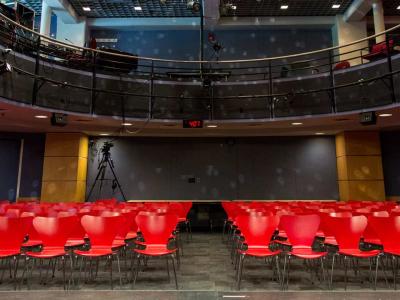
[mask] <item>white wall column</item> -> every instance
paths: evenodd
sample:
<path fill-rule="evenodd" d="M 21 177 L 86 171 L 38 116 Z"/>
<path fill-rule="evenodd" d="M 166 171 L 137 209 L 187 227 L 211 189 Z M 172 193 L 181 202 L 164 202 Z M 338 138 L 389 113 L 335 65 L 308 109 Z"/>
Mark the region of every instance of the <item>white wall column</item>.
<path fill-rule="evenodd" d="M 373 0 L 372 9 L 373 7 L 373 14 L 374 24 L 375 34 L 385 31 L 384 12 L 383 5 L 383 1 L 381 0 Z M 386 36 L 385 35 L 381 35 L 381 36 L 376 37 L 376 43 L 384 42 L 386 40 Z"/>
<path fill-rule="evenodd" d="M 85 44 L 87 32 L 87 23 L 85 19 L 76 23 L 64 23 L 63 18 L 57 18 L 57 33 L 56 37 L 59 41 L 77 46 L 83 47 Z"/>
<path fill-rule="evenodd" d="M 367 37 L 367 25 L 366 21 L 346 22 L 342 15 L 337 15 L 336 18 L 335 24 L 332 29 L 333 42 L 335 46 L 342 46 L 350 43 Z M 361 51 L 354 51 L 368 46 L 368 41 L 357 43 L 357 44 L 345 47 L 339 48 L 337 52 L 339 56 L 340 61 L 349 61 L 352 66 L 357 65 L 362 63 L 361 59 Z M 365 49 L 362 53 L 364 55 L 368 53 Z"/>
<path fill-rule="evenodd" d="M 52 11 L 51 7 L 48 5 L 46 1 L 43 1 L 42 4 L 41 16 L 40 27 L 40 34 L 48 36 L 50 36 L 51 17 Z"/>

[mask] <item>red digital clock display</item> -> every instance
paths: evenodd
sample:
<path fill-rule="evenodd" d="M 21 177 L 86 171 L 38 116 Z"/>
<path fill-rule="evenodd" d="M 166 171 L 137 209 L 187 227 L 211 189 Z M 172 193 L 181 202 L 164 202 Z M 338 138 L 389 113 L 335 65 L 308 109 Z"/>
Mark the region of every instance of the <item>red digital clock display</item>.
<path fill-rule="evenodd" d="M 203 121 L 201 120 L 183 120 L 183 128 L 203 128 Z"/>

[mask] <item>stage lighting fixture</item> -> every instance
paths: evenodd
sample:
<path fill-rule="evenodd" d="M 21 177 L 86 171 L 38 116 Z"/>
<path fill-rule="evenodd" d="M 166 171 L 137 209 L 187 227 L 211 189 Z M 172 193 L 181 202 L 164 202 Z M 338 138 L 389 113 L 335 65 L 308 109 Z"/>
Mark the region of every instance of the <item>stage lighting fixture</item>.
<path fill-rule="evenodd" d="M 4 61 L 5 62 L 1 62 L 0 65 L 0 75 L 5 73 L 13 71 L 12 70 L 12 66 L 8 63 Z"/>
<path fill-rule="evenodd" d="M 161 2 L 159 3 L 165 5 L 167 1 L 168 0 L 158 0 Z"/>
<path fill-rule="evenodd" d="M 199 12 L 201 8 L 200 2 L 197 0 L 188 0 L 187 3 L 187 8 L 193 11 L 194 12 Z"/>

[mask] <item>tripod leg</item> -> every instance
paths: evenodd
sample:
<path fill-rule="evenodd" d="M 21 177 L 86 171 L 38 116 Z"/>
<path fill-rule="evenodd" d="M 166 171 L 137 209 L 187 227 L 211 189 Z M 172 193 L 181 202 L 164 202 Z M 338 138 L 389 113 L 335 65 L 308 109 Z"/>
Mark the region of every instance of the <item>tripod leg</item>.
<path fill-rule="evenodd" d="M 121 186 L 117 177 L 115 173 L 113 165 L 109 162 L 111 161 L 107 161 L 115 180 L 120 191 L 122 196 L 123 196 L 124 201 L 126 201 L 126 198 Z"/>
<path fill-rule="evenodd" d="M 102 171 L 105 167 L 104 162 L 105 162 L 103 158 L 102 161 L 100 163 L 100 167 L 95 179 L 91 187 L 87 196 L 86 201 L 88 201 L 89 200 L 92 193 L 96 184 L 99 179 L 99 178 L 102 173 Z"/>

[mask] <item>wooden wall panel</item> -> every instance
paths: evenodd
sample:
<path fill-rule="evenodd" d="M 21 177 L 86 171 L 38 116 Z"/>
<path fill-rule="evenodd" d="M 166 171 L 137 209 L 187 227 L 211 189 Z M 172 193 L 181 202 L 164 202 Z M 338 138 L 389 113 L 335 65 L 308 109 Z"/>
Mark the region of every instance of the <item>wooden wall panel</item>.
<path fill-rule="evenodd" d="M 80 202 L 85 200 L 87 168 L 88 146 L 88 137 L 82 134 L 74 133 L 48 133 L 46 137 L 45 157 L 44 158 L 41 200 L 48 202 L 71 201 Z"/>
<path fill-rule="evenodd" d="M 340 200 L 346 201 L 351 200 L 385 200 L 385 195 L 384 180 L 380 144 L 380 139 L 379 132 L 367 131 L 345 132 L 341 133 L 336 136 L 336 148 L 339 192 Z"/>

